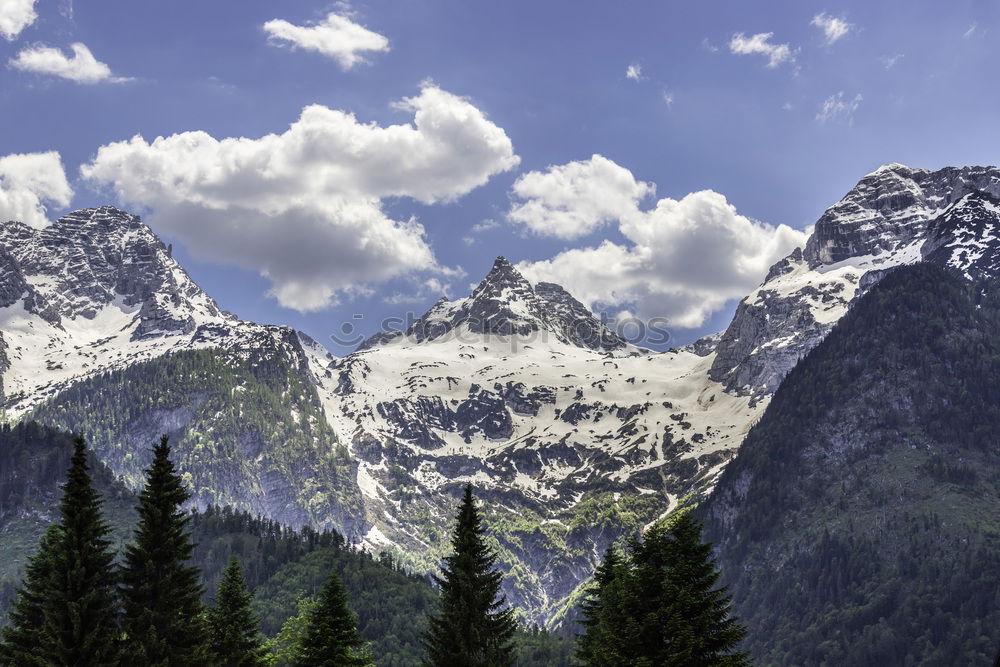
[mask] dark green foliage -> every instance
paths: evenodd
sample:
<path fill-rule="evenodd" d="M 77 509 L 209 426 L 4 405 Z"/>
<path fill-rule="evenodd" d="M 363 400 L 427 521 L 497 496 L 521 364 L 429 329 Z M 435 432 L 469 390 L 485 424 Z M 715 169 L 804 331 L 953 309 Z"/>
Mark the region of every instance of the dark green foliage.
<path fill-rule="evenodd" d="M 63 665 L 107 665 L 116 663 L 119 655 L 116 580 L 113 564 L 114 558 L 108 538 L 110 530 L 102 518 L 100 497 L 92 485 L 87 460 L 86 446 L 82 438 L 77 438 L 59 509 L 60 518 L 50 564 L 50 581 L 45 590 L 43 644 L 38 653 L 50 662 Z"/>
<path fill-rule="evenodd" d="M 430 618 L 428 631 L 424 643 L 427 654 L 426 663 L 438 667 L 500 667 L 513 664 L 515 656 L 512 642 L 516 629 L 512 610 L 506 607 L 506 599 L 500 594 L 501 574 L 495 569 L 496 558 L 484 538 L 484 529 L 473 497 L 471 485 L 467 485 L 452 539 L 453 554 L 446 558 L 441 576 L 434 576 L 441 593 L 438 613 Z"/>
<path fill-rule="evenodd" d="M 719 544 L 719 561 L 734 597 L 734 608 L 751 631 L 744 644 L 761 664 L 836 665 L 988 665 L 1000 641 L 1000 466 L 1000 311 L 995 290 L 983 292 L 935 265 L 919 265 L 893 270 L 846 314 L 829 335 L 785 379 L 760 422 L 750 432 L 701 512 L 708 536 Z"/>
<path fill-rule="evenodd" d="M 92 486 L 84 441 L 77 437 L 59 508 L 59 521 L 47 531 L 28 567 L 26 580 L 11 617 L 12 626 L 4 631 L 3 661 L 11 664 L 78 665 L 116 665 L 119 655 L 116 583 L 107 525 L 102 519 L 100 497 Z"/>
<path fill-rule="evenodd" d="M 8 616 L 8 626 L 3 628 L 0 646 L 0 664 L 25 665 L 44 665 L 45 661 L 38 653 L 38 649 L 48 642 L 44 633 L 44 604 L 47 598 L 47 590 L 53 575 L 52 563 L 59 538 L 59 529 L 57 524 L 51 524 L 39 544 L 38 550 L 32 557 L 27 565 L 22 586 L 18 591 Z"/>
<path fill-rule="evenodd" d="M 578 638 L 576 656 L 583 665 L 605 665 L 609 667 L 626 664 L 629 650 L 625 643 L 630 634 L 635 634 L 634 623 L 629 623 L 627 612 L 627 596 L 630 588 L 628 566 L 614 547 L 608 547 L 604 561 L 595 571 L 593 584 L 580 607 L 580 624 L 584 631 Z"/>
<path fill-rule="evenodd" d="M 259 628 L 259 622 L 251 607 L 252 593 L 247 591 L 238 559 L 234 553 L 219 585 L 215 604 L 209 611 L 208 621 L 213 664 L 228 667 L 245 667 L 265 664 L 263 658 L 263 649 Z"/>
<path fill-rule="evenodd" d="M 0 546 L 0 621 L 14 595 L 30 558 L 38 549 L 39 542 L 53 521 L 53 508 L 58 506 L 74 449 L 73 435 L 45 427 L 35 422 L 22 422 L 15 425 L 0 424 Z M 89 473 L 93 487 L 102 495 L 102 515 L 112 528 L 111 539 L 117 547 L 129 532 L 133 517 L 132 507 L 134 498 L 103 464 L 96 460 L 88 447 Z"/>
<path fill-rule="evenodd" d="M 202 592 L 199 569 L 189 564 L 193 549 L 188 527 L 190 517 L 181 507 L 189 497 L 169 457 L 170 449 L 165 436 L 154 448 L 154 460 L 147 472 L 147 484 L 140 495 L 137 510 L 139 522 L 133 543 L 127 548 L 122 573 L 122 594 L 124 610 L 124 628 L 129 659 L 141 664 L 190 666 L 208 664 L 208 639 L 201 596 Z"/>
<path fill-rule="evenodd" d="M 371 663 L 367 650 L 366 643 L 357 630 L 355 617 L 349 608 L 344 590 L 336 574 L 331 572 L 315 606 L 310 610 L 299 659 L 295 667 L 363 667 Z"/>
<path fill-rule="evenodd" d="M 386 555 L 376 557 L 349 546 L 341 535 L 331 531 L 297 530 L 234 509 L 210 507 L 204 512 L 192 514 L 190 528 L 195 547 L 191 563 L 200 569 L 207 592 L 218 589 L 232 554 L 238 554 L 248 589 L 254 592 L 252 607 L 261 620 L 263 634 L 273 637 L 297 611 L 300 598 L 318 595 L 331 571 L 335 571 L 343 584 L 363 637 L 371 643 L 376 665 L 383 667 L 406 667 L 419 663 L 423 652 L 420 640 L 425 628 L 425 618 L 436 606 L 438 596 L 425 577 L 409 574 Z M 0 586 L 7 592 L 0 599 L 0 613 L 6 612 L 11 599 L 15 597 L 30 554 L 38 551 L 38 542 L 45 530 L 44 512 L 58 501 L 58 489 L 72 454 L 72 439 L 64 433 L 27 421 L 14 427 L 0 426 L 0 507 L 0 556 Z M 105 498 L 105 512 L 115 520 L 117 542 L 123 544 L 132 536 L 135 520 L 135 497 L 117 482 L 103 465 L 92 461 L 92 482 Z M 573 642 L 558 634 L 531 630 L 516 633 L 518 664 L 561 667 L 568 666 Z M 202 601 L 212 602 L 208 592 Z"/>
<path fill-rule="evenodd" d="M 517 658 L 516 664 L 520 666 L 543 667 L 571 667 L 577 664 L 573 659 L 574 651 L 574 643 L 572 634 L 566 630 L 549 631 L 536 627 L 520 630 L 516 634 L 514 640 Z"/>
<path fill-rule="evenodd" d="M 307 528 L 297 531 L 229 509 L 208 508 L 207 512 L 193 516 L 192 531 L 197 543 L 194 560 L 202 566 L 205 583 L 215 588 L 232 553 L 239 555 L 248 587 L 255 592 L 253 607 L 261 619 L 262 631 L 268 636 L 275 636 L 290 617 L 296 616 L 301 598 L 318 596 L 331 572 L 336 572 L 347 593 L 351 608 L 358 615 L 358 628 L 364 638 L 371 643 L 376 664 L 386 667 L 402 667 L 418 663 L 421 655 L 420 639 L 424 626 L 423 618 L 434 606 L 437 597 L 425 578 L 406 573 L 386 557 L 377 558 L 349 546 L 338 533 L 318 532 Z"/>
<path fill-rule="evenodd" d="M 605 561 L 595 574 L 595 585 L 582 606 L 584 635 L 580 636 L 578 658 L 587 666 L 735 667 L 749 664 L 747 657 L 735 649 L 746 632 L 730 614 L 729 600 L 723 588 L 718 587 L 719 574 L 711 554 L 711 546 L 701 542 L 701 527 L 686 511 L 674 516 L 669 526 L 657 525 L 650 528 L 641 540 L 631 543 L 629 560 L 623 560 L 612 550 L 608 551 Z"/>

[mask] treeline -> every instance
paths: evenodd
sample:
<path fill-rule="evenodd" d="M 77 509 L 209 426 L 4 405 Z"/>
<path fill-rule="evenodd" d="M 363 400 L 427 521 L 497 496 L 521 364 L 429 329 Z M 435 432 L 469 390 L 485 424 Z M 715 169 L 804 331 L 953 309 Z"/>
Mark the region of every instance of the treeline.
<path fill-rule="evenodd" d="M 500 591 L 501 578 L 470 487 L 466 488 L 452 539 L 453 550 L 436 580 L 437 594 L 419 578 L 402 572 L 388 557 L 364 557 L 372 571 L 338 566 L 336 554 L 357 556 L 337 533 L 290 529 L 231 510 L 213 508 L 197 518 L 182 509 L 189 493 L 171 460 L 166 438 L 155 447 L 136 509 L 138 520 L 122 558 L 117 560 L 82 438 L 76 438 L 56 521 L 48 527 L 27 567 L 0 641 L 0 663 L 7 665 L 369 665 L 373 664 L 484 665 L 570 665 L 570 643 L 539 630 L 523 631 Z M 576 650 L 585 665 L 743 665 L 741 655 L 730 650 L 743 632 L 729 616 L 727 598 L 713 585 L 718 576 L 697 525 L 682 515 L 670 528 L 654 529 L 623 558 L 609 554 L 585 609 L 585 631 Z M 412 583 L 411 597 L 368 600 L 347 594 L 341 575 L 395 577 Z M 312 595 L 292 594 L 287 602 L 296 608 L 290 613 L 259 606 L 251 589 L 286 585 L 291 592 L 303 590 L 299 577 L 309 578 Z M 609 662 L 604 648 L 611 632 L 632 651 Z M 378 653 L 386 637 L 397 633 L 402 653 L 384 661 Z M 643 629 L 644 644 L 634 642 L 640 635 L 619 634 L 610 623 Z M 217 581 L 211 604 L 205 604 L 205 580 Z M 693 573 L 700 577 L 694 587 L 679 584 Z M 270 623 L 274 634 L 269 640 L 262 631 Z M 198 549 L 201 568 L 191 565 Z M 403 612 L 409 623 L 391 620 Z M 663 619 L 671 620 L 657 631 L 653 626 Z M 368 641 L 375 631 L 383 641 Z"/>

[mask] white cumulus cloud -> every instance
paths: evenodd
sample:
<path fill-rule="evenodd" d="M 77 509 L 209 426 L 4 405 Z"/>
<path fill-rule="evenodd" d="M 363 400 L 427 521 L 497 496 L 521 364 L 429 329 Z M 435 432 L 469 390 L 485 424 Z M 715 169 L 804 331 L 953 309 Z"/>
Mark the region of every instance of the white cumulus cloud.
<path fill-rule="evenodd" d="M 796 52 L 786 43 L 777 44 L 771 41 L 774 34 L 773 32 L 755 34 L 749 37 L 742 33 L 735 33 L 729 43 L 731 53 L 739 55 L 765 55 L 768 59 L 767 67 L 774 68 L 786 62 L 795 62 Z"/>
<path fill-rule="evenodd" d="M 16 39 L 20 33 L 38 18 L 34 8 L 37 0 L 0 0 L 0 36 L 9 41 Z"/>
<path fill-rule="evenodd" d="M 853 29 L 853 25 L 847 22 L 845 19 L 829 15 L 825 12 L 821 12 L 812 18 L 811 25 L 820 28 L 824 35 L 824 40 L 827 45 L 831 45 L 845 36 Z"/>
<path fill-rule="evenodd" d="M 274 19 L 265 23 L 263 28 L 273 42 L 320 53 L 337 61 L 344 70 L 350 69 L 357 64 L 364 61 L 363 54 L 367 52 L 384 52 L 389 50 L 389 42 L 386 37 L 362 26 L 341 15 L 330 13 L 323 21 L 313 25 L 299 26 L 282 19 Z"/>
<path fill-rule="evenodd" d="M 629 170 L 596 153 L 590 159 L 547 168 L 544 172 L 531 171 L 518 178 L 513 187 L 513 195 L 522 201 L 514 203 L 508 215 L 511 220 L 522 224 L 535 234 L 566 239 L 572 239 L 587 235 L 606 223 L 614 221 L 634 211 L 641 199 L 656 192 L 653 184 L 637 181 Z"/>
<path fill-rule="evenodd" d="M 638 81 L 643 78 L 641 65 L 637 64 L 629 64 L 626 69 L 626 78 L 631 80 Z"/>
<path fill-rule="evenodd" d="M 54 204 L 58 207 L 67 207 L 73 198 L 73 191 L 66 177 L 59 153 L 51 151 L 46 153 L 12 154 L 0 157 L 0 221 L 17 220 L 38 229 L 49 225 L 46 203 Z"/>
<path fill-rule="evenodd" d="M 598 155 L 588 162 L 602 164 L 611 181 L 604 189 L 619 192 L 618 204 L 599 213 L 615 218 L 624 242 L 605 240 L 597 245 L 566 250 L 547 260 L 521 263 L 519 267 L 530 280 L 556 282 L 566 287 L 572 294 L 593 307 L 626 309 L 642 317 L 663 316 L 679 327 L 695 327 L 730 300 L 741 297 L 759 284 L 772 264 L 805 242 L 805 234 L 785 225 L 773 226 L 740 215 L 723 195 L 709 190 L 691 193 L 678 200 L 661 198 L 651 210 L 641 210 L 639 190 L 652 192 L 652 184 L 641 184 L 630 178 L 633 189 L 626 188 L 628 170 Z M 551 227 L 559 228 L 573 204 L 567 197 L 560 207 L 541 206 L 539 214 L 551 211 L 556 219 Z M 592 203 L 582 199 L 577 217 L 591 220 L 597 217 Z M 584 180 L 590 187 L 599 187 L 596 176 Z M 561 167 L 552 167 L 548 173 L 564 173 Z"/>
<path fill-rule="evenodd" d="M 180 240 L 198 257 L 258 270 L 272 282 L 272 293 L 282 305 L 304 311 L 321 309 L 366 285 L 417 271 L 448 272 L 437 264 L 421 225 L 415 220 L 393 220 L 384 213 L 380 201 L 386 197 L 408 197 L 427 204 L 452 201 L 489 180 L 492 175 L 514 168 L 519 162 L 508 135 L 468 101 L 427 83 L 418 95 L 396 105 L 412 113 L 414 122 L 384 127 L 360 121 L 352 114 L 318 105 L 307 106 L 285 132 L 256 138 L 215 138 L 204 132 L 191 131 L 147 141 L 140 136 L 102 146 L 80 173 L 93 183 L 112 187 L 121 203 L 144 210 L 155 229 Z"/>
<path fill-rule="evenodd" d="M 863 99 L 861 94 L 856 94 L 852 99 L 845 98 L 844 91 L 841 91 L 829 97 L 822 103 L 816 116 L 816 120 L 824 122 L 840 120 L 848 124 L 852 124 L 854 114 L 860 106 Z"/>
<path fill-rule="evenodd" d="M 11 67 L 25 71 L 56 76 L 83 84 L 93 84 L 104 82 L 121 83 L 130 79 L 114 76 L 109 66 L 97 60 L 86 45 L 78 42 L 70 45 L 72 56 L 68 56 L 60 49 L 39 44 L 23 49 L 9 63 Z"/>

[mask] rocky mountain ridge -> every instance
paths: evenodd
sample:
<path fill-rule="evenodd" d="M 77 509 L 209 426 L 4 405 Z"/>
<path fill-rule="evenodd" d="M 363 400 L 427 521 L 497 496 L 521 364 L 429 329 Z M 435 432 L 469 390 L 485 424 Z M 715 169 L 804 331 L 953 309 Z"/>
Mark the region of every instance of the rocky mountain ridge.
<path fill-rule="evenodd" d="M 404 331 L 380 333 L 340 360 L 293 329 L 245 323 L 224 312 L 187 277 L 165 247 L 139 219 L 110 207 L 75 212 L 40 232 L 12 222 L 0 227 L 0 372 L 8 417 L 32 414 L 60 426 L 95 429 L 112 470 L 127 477 L 136 471 L 139 442 L 161 428 L 181 441 L 200 503 L 223 500 L 286 522 L 333 527 L 374 550 L 392 549 L 415 569 L 433 569 L 442 555 L 455 497 L 463 483 L 472 482 L 486 502 L 487 520 L 498 536 L 511 599 L 535 621 L 552 622 L 572 599 L 609 544 L 634 534 L 691 494 L 706 495 L 788 371 L 820 341 L 862 293 L 894 267 L 924 260 L 948 266 L 972 280 L 995 272 L 999 169 L 979 167 L 930 171 L 887 165 L 867 177 L 821 217 L 809 242 L 772 267 L 763 284 L 740 303 L 728 330 L 679 349 L 656 354 L 627 343 L 557 284 L 532 284 L 502 257 L 467 298 L 441 300 Z M 129 383 L 152 388 L 152 403 L 122 415 L 94 398 L 121 390 Z M 105 429 L 87 415 L 112 423 Z"/>
<path fill-rule="evenodd" d="M 798 249 L 772 267 L 763 284 L 740 302 L 732 322 L 723 335 L 709 376 L 725 384 L 727 390 L 762 398 L 773 393 L 789 370 L 829 332 L 835 322 L 846 312 L 867 274 L 866 287 L 891 268 L 924 260 L 954 265 L 963 261 L 932 252 L 944 244 L 960 254 L 972 244 L 979 243 L 978 250 L 967 250 L 991 257 L 996 241 L 973 232 L 962 234 L 939 220 L 996 220 L 995 211 L 982 203 L 1000 195 L 1000 170 L 995 167 L 950 167 L 934 171 L 889 164 L 864 177 L 844 198 L 823 212 L 804 248 Z M 988 272 L 996 267 L 972 266 L 969 278 L 979 269 Z"/>

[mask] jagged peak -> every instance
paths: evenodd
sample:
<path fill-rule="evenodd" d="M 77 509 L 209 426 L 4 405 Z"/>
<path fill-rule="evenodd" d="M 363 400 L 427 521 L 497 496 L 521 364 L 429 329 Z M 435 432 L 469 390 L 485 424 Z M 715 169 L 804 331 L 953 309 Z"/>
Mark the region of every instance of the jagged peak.
<path fill-rule="evenodd" d="M 865 176 L 868 177 L 883 174 L 887 172 L 909 175 L 915 172 L 926 172 L 927 170 L 919 168 L 913 168 L 898 162 L 891 162 L 882 165 Z"/>
<path fill-rule="evenodd" d="M 473 295 L 485 289 L 492 287 L 517 286 L 522 288 L 526 286 L 530 289 L 530 282 L 503 256 L 498 256 L 495 260 L 490 270 L 479 284 L 473 294 Z"/>

